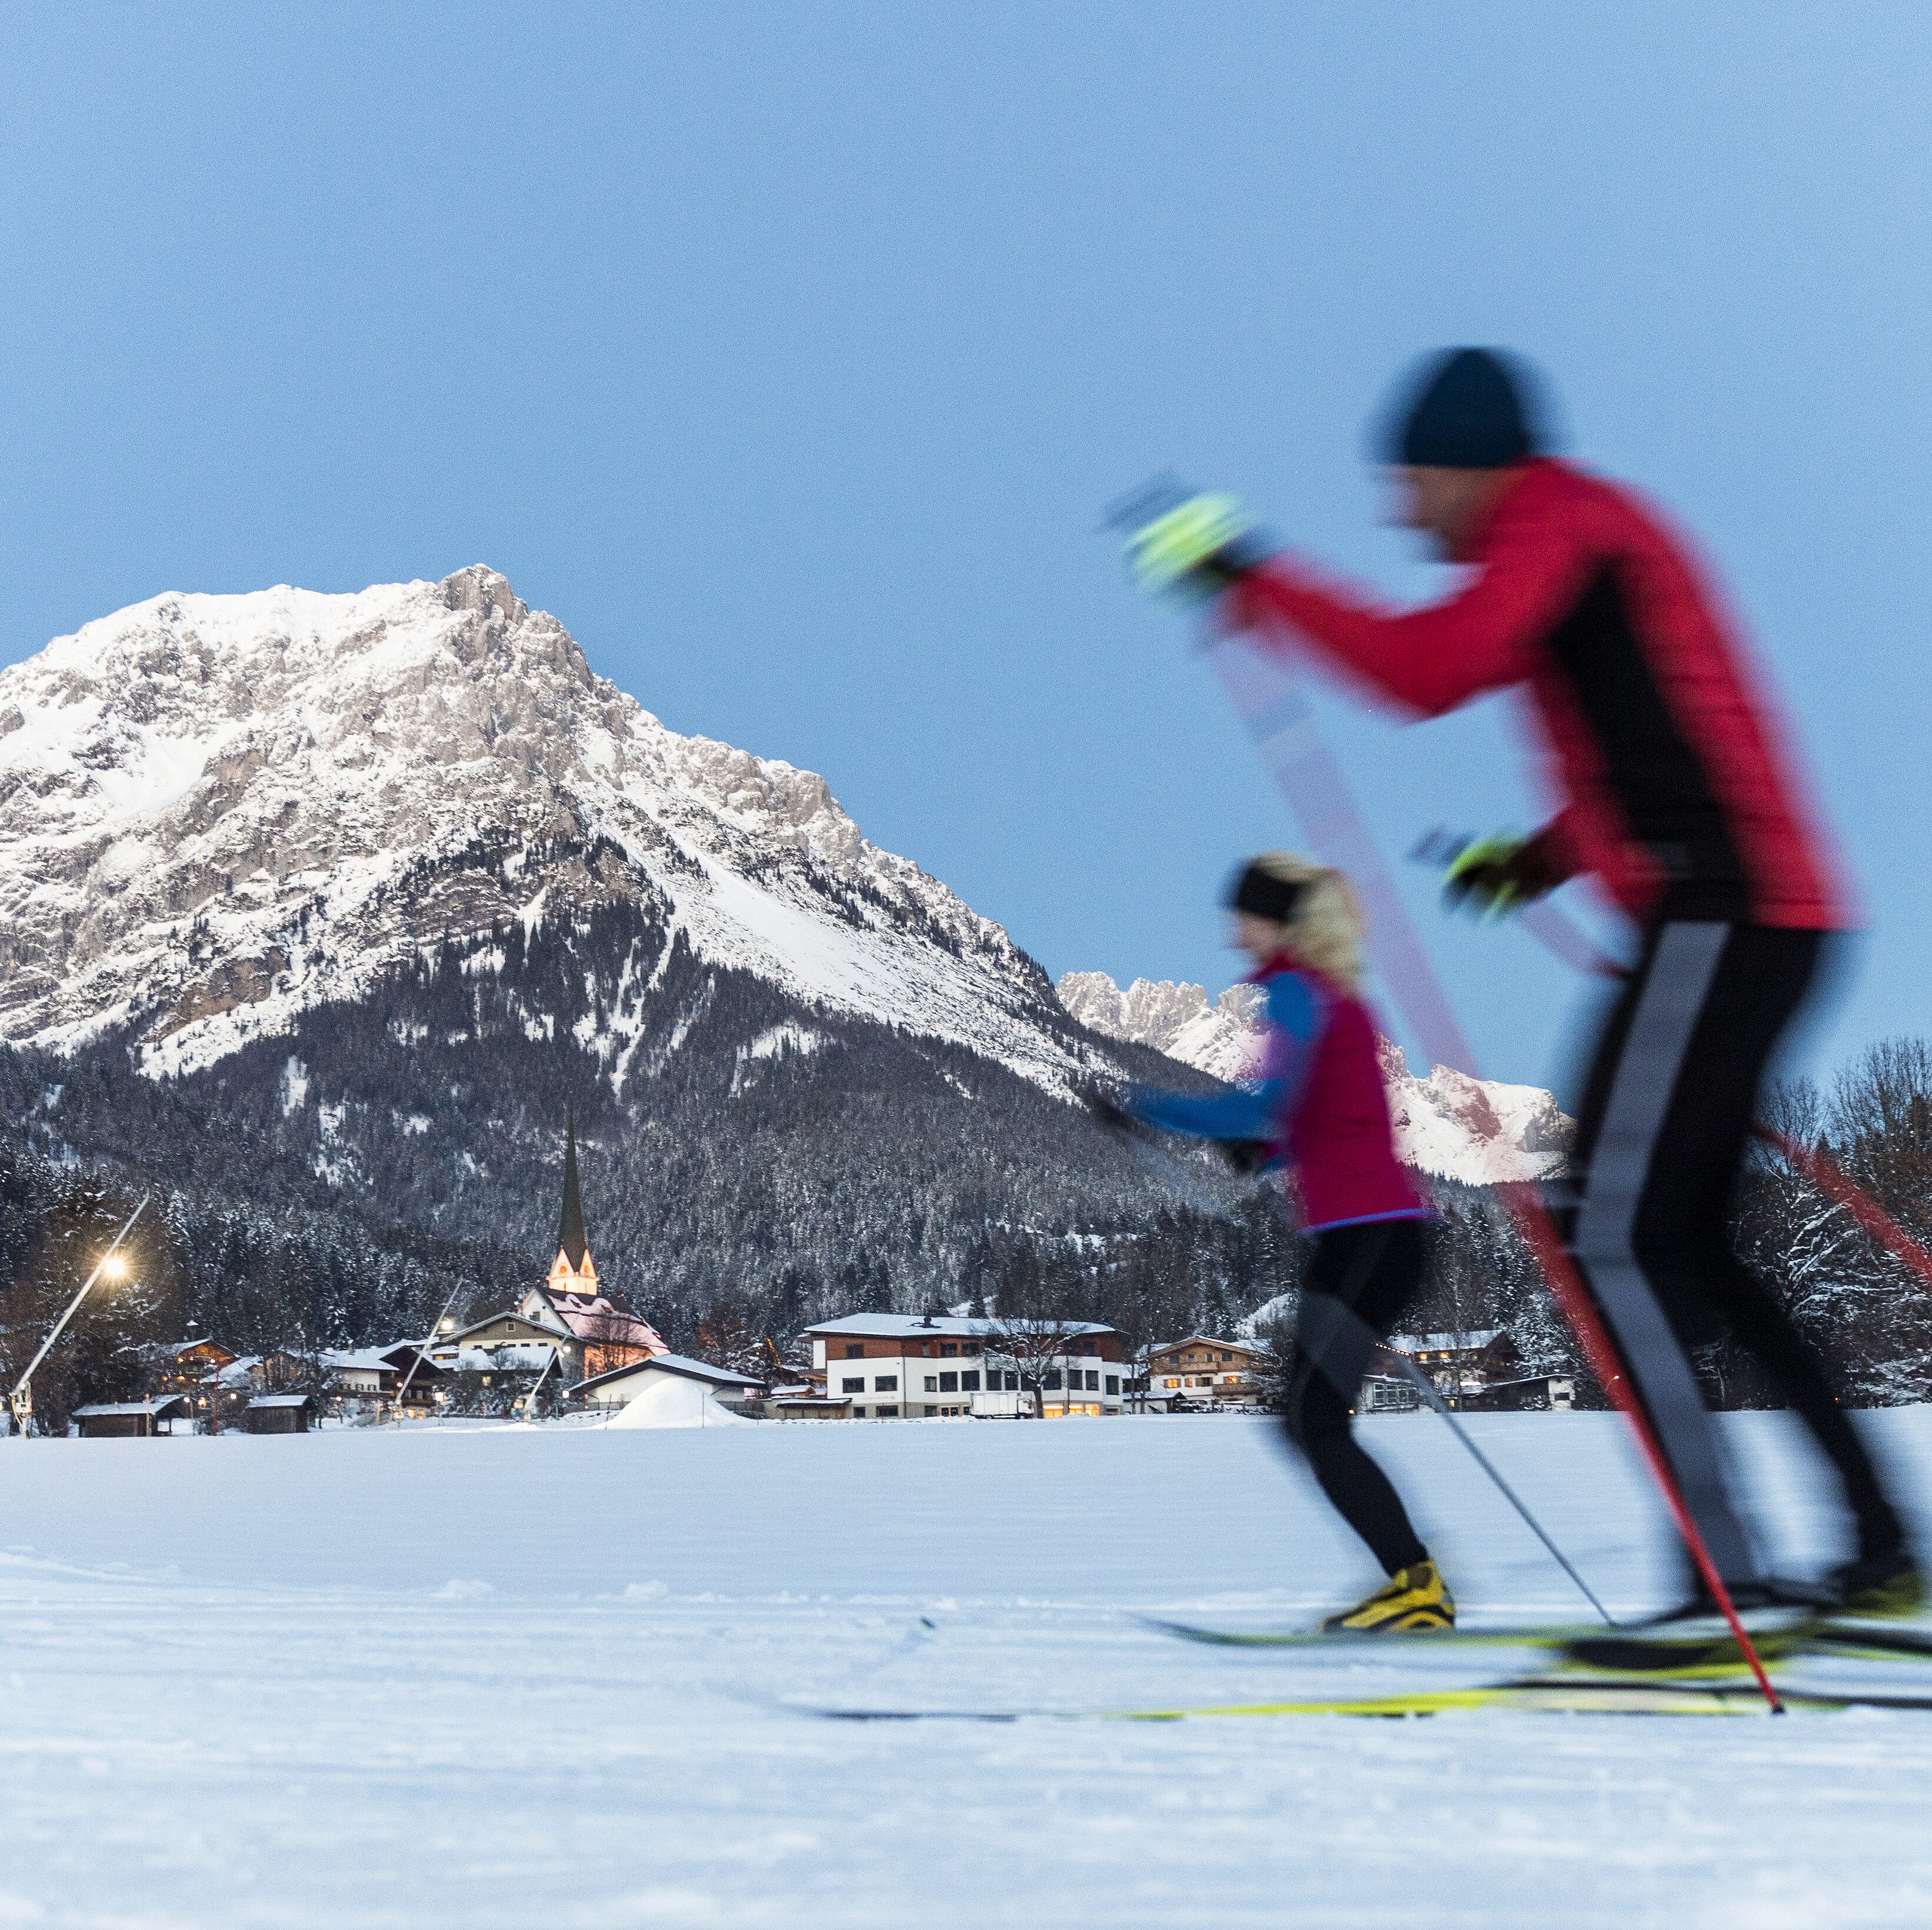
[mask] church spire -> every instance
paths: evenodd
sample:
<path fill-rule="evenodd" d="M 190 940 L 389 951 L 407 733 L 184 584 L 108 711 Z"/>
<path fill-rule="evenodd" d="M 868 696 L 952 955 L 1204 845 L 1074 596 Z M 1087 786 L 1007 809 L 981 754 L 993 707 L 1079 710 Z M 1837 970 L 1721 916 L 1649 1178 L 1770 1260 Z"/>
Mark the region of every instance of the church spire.
<path fill-rule="evenodd" d="M 587 1243 L 581 1202 L 573 1107 L 567 1106 L 567 1132 L 563 1198 L 558 1244 L 574 1271 L 581 1274 L 584 1269 Z"/>

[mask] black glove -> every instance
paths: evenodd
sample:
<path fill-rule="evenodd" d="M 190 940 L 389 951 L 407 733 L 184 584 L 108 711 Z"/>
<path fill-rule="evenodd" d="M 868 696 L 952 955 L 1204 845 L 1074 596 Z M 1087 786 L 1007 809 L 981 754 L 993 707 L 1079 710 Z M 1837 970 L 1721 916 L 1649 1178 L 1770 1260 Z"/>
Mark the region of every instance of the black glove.
<path fill-rule="evenodd" d="M 1088 1111 L 1109 1129 L 1134 1137 L 1146 1137 L 1148 1130 L 1144 1123 L 1121 1105 L 1111 1091 L 1095 1082 L 1076 1089 L 1075 1096 Z"/>
<path fill-rule="evenodd" d="M 1452 909 L 1468 907 L 1486 918 L 1500 918 L 1549 893 L 1564 881 L 1564 874 L 1548 837 L 1540 834 L 1522 839 L 1500 836 L 1473 839 L 1462 847 L 1444 868 L 1444 897 Z"/>
<path fill-rule="evenodd" d="M 1251 1139 L 1214 1142 L 1225 1162 L 1241 1177 L 1251 1177 L 1262 1170 L 1268 1163 L 1272 1149 L 1266 1140 Z"/>

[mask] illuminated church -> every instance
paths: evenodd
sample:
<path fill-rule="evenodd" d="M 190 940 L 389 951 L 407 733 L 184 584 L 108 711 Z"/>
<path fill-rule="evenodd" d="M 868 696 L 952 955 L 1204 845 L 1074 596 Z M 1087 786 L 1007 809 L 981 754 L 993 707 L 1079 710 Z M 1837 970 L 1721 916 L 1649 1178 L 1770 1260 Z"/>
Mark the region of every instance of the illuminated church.
<path fill-rule="evenodd" d="M 669 1352 L 656 1330 L 632 1311 L 605 1295 L 588 1246 L 580 1194 L 574 1117 L 567 1122 L 563 1199 L 556 1255 L 544 1282 L 527 1290 L 514 1311 L 517 1317 L 540 1328 L 570 1336 L 573 1366 L 585 1378 Z"/>

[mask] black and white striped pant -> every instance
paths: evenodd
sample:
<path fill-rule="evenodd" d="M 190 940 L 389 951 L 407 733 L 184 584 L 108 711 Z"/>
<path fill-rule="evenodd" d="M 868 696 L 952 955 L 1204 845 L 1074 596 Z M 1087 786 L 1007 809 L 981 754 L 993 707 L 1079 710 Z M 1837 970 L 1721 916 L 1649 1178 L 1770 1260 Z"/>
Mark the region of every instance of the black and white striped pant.
<path fill-rule="evenodd" d="M 1898 1546 L 1902 1531 L 1851 1421 L 1837 1403 L 1822 1363 L 1762 1282 L 1737 1258 L 1729 1222 L 1761 1077 L 1775 1046 L 1813 985 L 1829 934 L 1743 924 L 1666 920 L 1654 929 L 1600 1035 L 1579 1113 L 1571 1246 L 1718 1570 L 1728 1584 L 1758 1579 L 1756 1558 L 1726 1488 L 1715 1429 L 1705 1408 L 1686 1350 L 1730 1333 L 1758 1362 L 1838 1472 L 1864 1554 Z"/>

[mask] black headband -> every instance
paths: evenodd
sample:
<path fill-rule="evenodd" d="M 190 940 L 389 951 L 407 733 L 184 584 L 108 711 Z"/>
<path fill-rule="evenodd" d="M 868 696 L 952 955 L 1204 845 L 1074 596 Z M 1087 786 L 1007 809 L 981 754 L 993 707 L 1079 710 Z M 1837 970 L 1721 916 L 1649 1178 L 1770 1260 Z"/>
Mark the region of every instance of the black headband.
<path fill-rule="evenodd" d="M 1284 880 L 1252 862 L 1241 871 L 1230 889 L 1227 902 L 1230 908 L 1276 924 L 1287 925 L 1293 920 L 1307 890 L 1309 880 Z"/>

